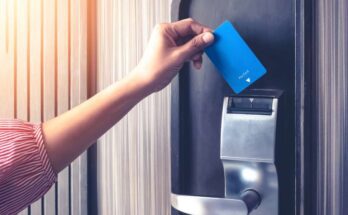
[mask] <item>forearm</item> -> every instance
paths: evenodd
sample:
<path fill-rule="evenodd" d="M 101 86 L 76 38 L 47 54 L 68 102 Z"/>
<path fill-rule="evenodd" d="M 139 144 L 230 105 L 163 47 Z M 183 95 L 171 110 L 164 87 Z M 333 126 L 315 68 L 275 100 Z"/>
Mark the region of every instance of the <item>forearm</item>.
<path fill-rule="evenodd" d="M 202 50 L 215 40 L 210 28 L 205 27 L 191 19 L 186 19 L 170 24 L 161 24 L 156 26 L 150 38 L 148 46 L 136 70 L 132 72 L 129 76 L 99 93 L 92 98 L 64 114 L 43 124 L 43 131 L 48 155 L 56 172 L 58 172 L 65 167 L 99 138 L 103 134 L 123 117 L 132 107 L 149 94 L 154 91 L 158 91 L 165 87 L 179 71 L 183 64 L 189 60 L 193 61 L 196 68 L 199 69 L 202 63 Z M 186 44 L 178 45 L 186 37 L 193 37 Z"/>
<path fill-rule="evenodd" d="M 114 84 L 97 94 L 95 96 L 69 111 L 53 119 L 43 123 L 43 131 L 48 155 L 56 172 L 60 171 L 64 168 L 97 140 L 101 136 L 131 110 L 138 102 L 151 93 L 148 84 L 139 77 L 138 73 L 134 72 L 125 78 Z"/>

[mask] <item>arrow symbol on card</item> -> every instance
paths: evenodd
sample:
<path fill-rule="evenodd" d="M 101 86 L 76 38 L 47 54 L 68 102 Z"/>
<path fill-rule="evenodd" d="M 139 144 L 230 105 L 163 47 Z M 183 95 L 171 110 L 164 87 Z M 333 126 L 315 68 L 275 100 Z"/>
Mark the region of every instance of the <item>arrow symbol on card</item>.
<path fill-rule="evenodd" d="M 249 77 L 248 79 L 247 77 L 246 82 L 250 83 L 251 81 Z"/>

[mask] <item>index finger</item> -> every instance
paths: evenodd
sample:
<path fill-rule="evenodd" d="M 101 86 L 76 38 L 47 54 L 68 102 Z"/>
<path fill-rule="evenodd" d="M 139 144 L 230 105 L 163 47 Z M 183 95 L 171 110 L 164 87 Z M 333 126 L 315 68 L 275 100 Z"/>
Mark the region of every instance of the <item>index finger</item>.
<path fill-rule="evenodd" d="M 187 18 L 187 19 L 182 20 L 172 23 L 172 26 L 173 30 L 176 34 L 176 39 L 192 35 L 198 35 L 205 32 L 210 32 L 213 30 L 208 27 L 203 25 L 191 18 Z"/>

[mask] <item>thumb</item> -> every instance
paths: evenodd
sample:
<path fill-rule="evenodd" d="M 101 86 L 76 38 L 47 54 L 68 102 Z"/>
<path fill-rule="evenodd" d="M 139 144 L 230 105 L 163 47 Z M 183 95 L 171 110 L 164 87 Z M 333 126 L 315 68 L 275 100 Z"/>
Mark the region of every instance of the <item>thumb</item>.
<path fill-rule="evenodd" d="M 196 36 L 186 43 L 179 48 L 180 54 L 186 60 L 190 59 L 192 56 L 199 52 L 200 52 L 206 47 L 213 43 L 214 39 L 214 37 L 212 33 L 210 32 L 206 32 Z"/>

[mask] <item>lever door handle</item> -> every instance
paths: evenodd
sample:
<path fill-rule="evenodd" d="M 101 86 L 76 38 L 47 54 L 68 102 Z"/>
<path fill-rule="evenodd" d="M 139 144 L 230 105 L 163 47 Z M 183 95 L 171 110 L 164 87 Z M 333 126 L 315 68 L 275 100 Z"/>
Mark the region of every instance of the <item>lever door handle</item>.
<path fill-rule="evenodd" d="M 175 194 L 171 193 L 171 203 L 173 207 L 179 211 L 189 214 L 196 215 L 248 215 L 252 210 L 257 208 L 261 202 L 261 197 L 256 191 L 252 190 L 247 190 L 242 194 L 241 199 L 223 198 L 206 197 L 198 196 L 192 196 Z"/>

